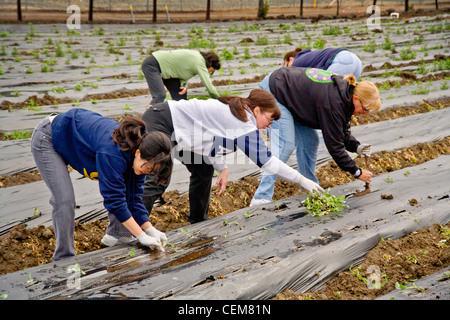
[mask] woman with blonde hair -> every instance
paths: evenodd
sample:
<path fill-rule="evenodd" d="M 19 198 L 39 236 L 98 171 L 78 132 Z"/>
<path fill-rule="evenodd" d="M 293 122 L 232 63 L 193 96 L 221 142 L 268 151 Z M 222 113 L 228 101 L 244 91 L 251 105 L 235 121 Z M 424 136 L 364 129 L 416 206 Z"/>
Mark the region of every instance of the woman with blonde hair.
<path fill-rule="evenodd" d="M 367 80 L 357 83 L 353 75 L 342 77 L 329 71 L 313 68 L 300 68 L 284 67 L 275 71 L 264 78 L 259 88 L 269 91 L 274 95 L 281 110 L 281 116 L 279 120 L 273 122 L 269 130 L 272 153 L 281 160 L 287 162 L 295 147 L 299 173 L 312 180 L 318 182 L 315 171 L 319 141 L 319 135 L 316 129 L 321 129 L 326 147 L 333 159 L 342 170 L 349 172 L 356 178 L 368 183 L 371 182 L 372 172 L 357 167 L 355 162 L 346 151 L 354 152 L 361 154 L 370 155 L 371 149 L 370 145 L 360 143 L 350 132 L 350 122 L 352 115 L 356 116 L 378 110 L 381 104 L 379 92 L 376 86 Z M 264 173 L 259 186 L 253 197 L 251 205 L 263 204 L 271 201 L 273 196 L 276 177 L 269 174 Z"/>

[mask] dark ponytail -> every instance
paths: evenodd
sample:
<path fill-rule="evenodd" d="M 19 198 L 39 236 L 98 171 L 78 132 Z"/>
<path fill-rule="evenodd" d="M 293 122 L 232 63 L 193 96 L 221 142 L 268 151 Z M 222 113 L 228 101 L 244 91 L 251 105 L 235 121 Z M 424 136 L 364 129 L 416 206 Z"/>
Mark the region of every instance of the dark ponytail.
<path fill-rule="evenodd" d="M 261 89 L 253 89 L 247 98 L 243 98 L 236 96 L 222 96 L 216 99 L 225 104 L 228 104 L 231 112 L 235 117 L 244 122 L 248 121 L 246 110 L 252 112 L 255 107 L 260 107 L 261 111 L 266 112 L 273 113 L 273 119 L 277 120 L 281 117 L 281 112 L 279 108 L 273 95 L 269 92 L 265 90 Z"/>
<path fill-rule="evenodd" d="M 212 51 L 208 52 L 200 52 L 200 54 L 204 57 L 206 66 L 208 68 L 212 67 L 216 70 L 219 70 L 221 67 L 220 58 Z"/>
<path fill-rule="evenodd" d="M 128 117 L 120 123 L 118 128 L 113 131 L 112 135 L 114 144 L 120 146 L 122 151 L 128 151 L 133 158 L 137 150 L 139 149 L 142 159 L 153 163 L 155 168 L 159 168 L 157 172 L 158 177 L 157 184 L 164 183 L 168 181 L 171 175 L 173 164 L 171 153 L 172 147 L 170 139 L 166 134 L 157 131 L 151 132 L 147 132 L 145 122 L 138 118 L 134 117 Z"/>
<path fill-rule="evenodd" d="M 287 52 L 284 57 L 284 62 L 288 61 L 289 59 L 293 57 L 294 59 L 295 57 L 298 53 L 302 51 L 302 48 L 296 48 L 295 50 Z"/>
<path fill-rule="evenodd" d="M 146 133 L 146 128 L 145 123 L 141 120 L 135 117 L 126 117 L 120 124 L 118 128 L 113 131 L 112 135 L 114 144 L 119 145 L 122 151 L 128 151 L 133 157 L 141 141 Z"/>

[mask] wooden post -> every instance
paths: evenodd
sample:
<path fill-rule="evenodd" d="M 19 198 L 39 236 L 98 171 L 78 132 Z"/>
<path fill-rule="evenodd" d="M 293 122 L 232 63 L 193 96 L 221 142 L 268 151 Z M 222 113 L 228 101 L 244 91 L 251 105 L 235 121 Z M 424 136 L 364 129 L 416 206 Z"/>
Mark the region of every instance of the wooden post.
<path fill-rule="evenodd" d="M 405 11 L 408 11 L 409 9 L 409 1 L 407 0 L 405 0 Z"/>
<path fill-rule="evenodd" d="M 21 4 L 21 0 L 17 0 L 17 8 L 18 20 L 21 21 L 22 21 L 22 17 Z"/>
<path fill-rule="evenodd" d="M 153 0 L 153 22 L 156 23 L 157 19 L 157 0 Z"/>
<path fill-rule="evenodd" d="M 303 17 L 303 0 L 300 0 L 300 17 Z"/>
<path fill-rule="evenodd" d="M 89 3 L 89 15 L 88 19 L 91 23 L 93 20 L 93 1 L 95 0 L 90 0 Z"/>
<path fill-rule="evenodd" d="M 207 4 L 206 15 L 206 20 L 210 20 L 210 14 L 211 4 L 211 0 L 207 0 Z"/>

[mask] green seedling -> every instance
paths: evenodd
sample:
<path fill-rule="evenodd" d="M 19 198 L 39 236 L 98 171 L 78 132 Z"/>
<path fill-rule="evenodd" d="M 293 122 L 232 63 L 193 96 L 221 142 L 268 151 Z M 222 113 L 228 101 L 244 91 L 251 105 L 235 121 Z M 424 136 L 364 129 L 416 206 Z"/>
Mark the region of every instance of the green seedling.
<path fill-rule="evenodd" d="M 128 254 L 127 253 L 127 257 L 134 257 L 135 255 L 135 248 L 132 248 Z"/>
<path fill-rule="evenodd" d="M 32 133 L 32 131 L 25 130 L 21 131 L 19 130 L 15 130 L 13 133 L 9 134 L 5 134 L 5 139 L 8 140 L 13 140 L 26 139 L 31 137 Z"/>
<path fill-rule="evenodd" d="M 309 212 L 314 216 L 321 216 L 326 215 L 332 212 L 339 212 L 343 210 L 347 206 L 345 203 L 345 195 L 339 197 L 329 194 L 329 188 L 328 191 L 321 194 L 314 193 L 312 196 L 311 194 L 301 203 L 307 208 L 307 212 Z"/>
<path fill-rule="evenodd" d="M 182 228 L 181 231 L 186 234 L 186 236 L 189 238 L 193 236 L 190 234 L 188 229 L 186 228 Z"/>
<path fill-rule="evenodd" d="M 247 211 L 243 213 L 243 216 L 246 218 L 250 218 L 250 214 L 249 211 Z"/>
<path fill-rule="evenodd" d="M 33 286 L 35 283 L 31 275 L 31 273 L 29 273 L 29 279 L 27 281 L 27 286 Z"/>

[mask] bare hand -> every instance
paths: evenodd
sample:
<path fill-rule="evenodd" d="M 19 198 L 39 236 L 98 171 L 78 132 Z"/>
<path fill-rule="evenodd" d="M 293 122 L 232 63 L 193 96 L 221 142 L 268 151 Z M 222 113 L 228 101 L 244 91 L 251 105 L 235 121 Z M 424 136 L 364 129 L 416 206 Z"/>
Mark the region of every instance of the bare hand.
<path fill-rule="evenodd" d="M 372 172 L 363 169 L 361 174 L 358 179 L 359 179 L 369 184 L 371 183 L 371 179 L 373 175 Z"/>
<path fill-rule="evenodd" d="M 187 88 L 185 87 L 180 87 L 181 91 L 177 94 L 182 95 L 183 95 L 187 92 Z"/>
<path fill-rule="evenodd" d="M 227 184 L 228 176 L 228 169 L 225 169 L 221 171 L 217 179 L 216 184 L 216 188 L 220 189 L 219 190 L 216 194 L 217 195 L 221 195 L 225 190 Z"/>

